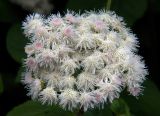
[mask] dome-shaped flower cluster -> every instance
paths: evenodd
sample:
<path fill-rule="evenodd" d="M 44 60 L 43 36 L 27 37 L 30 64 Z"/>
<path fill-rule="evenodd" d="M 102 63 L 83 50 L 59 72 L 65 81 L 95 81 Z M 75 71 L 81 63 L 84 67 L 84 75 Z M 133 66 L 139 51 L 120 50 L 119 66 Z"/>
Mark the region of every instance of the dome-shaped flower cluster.
<path fill-rule="evenodd" d="M 75 108 L 82 108 L 85 112 L 88 108 L 92 108 L 103 105 L 106 102 L 112 102 L 116 98 L 118 98 L 121 91 L 125 88 L 127 88 L 128 92 L 134 96 L 138 96 L 144 88 L 141 85 L 147 75 L 147 71 L 141 57 L 136 55 L 138 44 L 137 38 L 131 32 L 128 28 L 126 28 L 121 17 L 118 17 L 114 12 L 101 12 L 97 13 L 93 12 L 87 12 L 81 15 L 68 12 L 65 16 L 61 17 L 60 15 L 51 15 L 48 19 L 38 14 L 29 15 L 23 25 L 24 32 L 30 41 L 25 47 L 25 52 L 28 53 L 24 63 L 27 71 L 24 73 L 22 82 L 26 85 L 30 95 L 33 99 L 41 101 L 44 104 L 58 104 L 65 109 L 72 110 Z"/>

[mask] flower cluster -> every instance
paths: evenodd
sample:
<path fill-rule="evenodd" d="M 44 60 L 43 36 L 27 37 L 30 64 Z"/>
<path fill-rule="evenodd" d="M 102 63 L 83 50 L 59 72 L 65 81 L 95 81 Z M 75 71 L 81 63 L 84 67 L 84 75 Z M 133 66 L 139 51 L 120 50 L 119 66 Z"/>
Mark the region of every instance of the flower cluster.
<path fill-rule="evenodd" d="M 26 21 L 23 22 L 24 35 L 31 41 L 25 47 L 25 51 L 28 57 L 23 61 L 27 71 L 24 72 L 22 81 L 26 86 L 32 99 L 41 101 L 44 104 L 58 104 L 65 109 L 72 110 L 79 107 L 85 111 L 90 108 L 98 107 L 107 102 L 112 102 L 115 98 L 119 98 L 120 92 L 126 88 L 130 94 L 136 97 L 142 92 L 143 88 L 141 85 L 145 79 L 147 72 L 142 57 L 136 55 L 138 44 L 137 37 L 126 27 L 121 17 L 119 17 L 113 12 L 107 12 L 103 11 L 98 13 L 94 12 L 87 12 L 81 15 L 76 14 L 72 12 L 68 12 L 65 16 L 57 15 L 51 15 L 48 19 L 38 14 L 34 14 L 27 17 Z"/>
<path fill-rule="evenodd" d="M 46 13 L 50 13 L 53 8 L 53 6 L 54 5 L 50 4 L 50 0 L 10 0 L 11 2 L 19 5 L 23 7 L 21 8 L 23 8 L 30 11 L 37 12 L 42 14 Z"/>

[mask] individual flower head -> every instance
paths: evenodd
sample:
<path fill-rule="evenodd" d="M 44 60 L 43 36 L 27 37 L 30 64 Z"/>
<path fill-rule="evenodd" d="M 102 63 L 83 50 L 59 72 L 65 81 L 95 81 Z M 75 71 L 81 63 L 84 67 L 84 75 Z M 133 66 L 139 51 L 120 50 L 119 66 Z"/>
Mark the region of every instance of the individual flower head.
<path fill-rule="evenodd" d="M 105 62 L 104 64 L 103 55 L 101 52 L 96 52 L 91 55 L 85 58 L 86 59 L 82 61 L 82 66 L 83 66 L 85 71 L 95 74 L 96 72 L 96 70 L 100 70 L 100 69 L 104 68 Z"/>
<path fill-rule="evenodd" d="M 76 79 L 72 76 L 67 76 L 63 77 L 63 78 L 60 82 L 60 87 L 63 88 L 74 88 L 74 87 L 76 83 Z"/>
<path fill-rule="evenodd" d="M 59 97 L 60 101 L 60 103 L 58 104 L 63 105 L 61 106 L 65 109 L 73 110 L 72 109 L 77 107 L 77 103 L 78 101 L 77 100 L 79 96 L 78 97 L 78 92 L 71 89 L 65 89 L 61 94 Z"/>
<path fill-rule="evenodd" d="M 131 95 L 137 97 L 142 94 L 143 88 L 142 84 L 145 79 L 147 72 L 143 59 L 138 55 L 136 53 L 138 49 L 138 39 L 135 35 L 131 33 L 130 29 L 126 28 L 122 18 L 117 16 L 114 12 L 106 12 L 102 11 L 98 13 L 94 12 L 87 12 L 81 15 L 68 11 L 63 17 L 58 14 L 49 16 L 49 18 L 45 18 L 38 14 L 34 14 L 27 17 L 27 20 L 23 24 L 24 34 L 30 39 L 30 43 L 26 45 L 25 50 L 27 57 L 24 63 L 26 70 L 23 75 L 22 81 L 26 86 L 29 92 L 28 95 L 44 104 L 57 104 L 64 108 L 72 111 L 75 109 L 82 109 L 85 111 L 96 107 L 103 108 L 104 103 L 112 102 L 115 99 L 119 98 L 121 92 L 126 88 Z"/>
<path fill-rule="evenodd" d="M 43 27 L 43 19 L 41 15 L 37 14 L 32 14 L 34 15 L 30 15 L 27 17 L 25 22 L 23 22 L 22 27 L 24 29 L 24 33 L 26 37 L 29 37 L 35 35 L 33 34 L 37 34 L 33 32 L 37 31 L 35 30 Z"/>
<path fill-rule="evenodd" d="M 64 25 L 65 25 L 64 21 L 62 20 L 64 19 L 62 19 L 60 14 L 56 14 L 58 15 L 53 15 L 49 16 L 49 17 L 46 21 L 47 24 L 48 22 L 50 26 L 54 29 L 55 29 L 55 30 L 60 28 Z"/>
<path fill-rule="evenodd" d="M 92 95 L 90 92 L 82 92 L 80 93 L 81 95 L 79 99 L 80 101 L 79 100 L 80 104 L 80 107 L 83 108 L 84 111 L 87 111 L 88 108 L 94 108 L 94 105 L 96 101 L 95 97 L 93 96 Z"/>
<path fill-rule="evenodd" d="M 31 84 L 33 80 L 33 78 L 31 72 L 25 72 L 22 76 L 25 78 L 22 78 L 21 82 L 25 84 Z"/>
<path fill-rule="evenodd" d="M 95 86 L 96 82 L 96 78 L 95 75 L 85 72 L 84 72 L 80 74 L 79 74 L 77 78 L 78 78 L 77 81 L 77 88 L 80 90 L 88 90 L 86 91 L 90 90 L 93 90 Z"/>
<path fill-rule="evenodd" d="M 27 95 L 28 95 L 29 97 L 30 95 L 33 100 L 38 98 L 39 94 L 42 89 L 42 84 L 40 79 L 33 79 L 32 83 L 30 83 L 26 86 L 28 90 L 29 91 Z"/>
<path fill-rule="evenodd" d="M 40 95 L 40 100 L 42 103 L 43 104 L 48 103 L 49 105 L 53 105 L 52 104 L 57 102 L 57 94 L 53 89 L 52 87 L 48 87 L 46 88 L 42 91 L 40 92 L 39 97 Z"/>

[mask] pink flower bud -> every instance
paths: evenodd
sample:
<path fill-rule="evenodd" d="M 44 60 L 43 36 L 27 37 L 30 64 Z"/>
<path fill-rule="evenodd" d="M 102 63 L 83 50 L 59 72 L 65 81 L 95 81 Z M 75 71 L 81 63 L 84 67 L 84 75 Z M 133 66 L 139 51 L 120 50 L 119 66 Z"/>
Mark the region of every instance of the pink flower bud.
<path fill-rule="evenodd" d="M 35 70 L 37 67 L 37 63 L 35 59 L 31 57 L 27 59 L 26 63 L 27 67 L 31 70 Z"/>
<path fill-rule="evenodd" d="M 43 48 L 43 44 L 40 42 L 36 42 L 34 45 L 35 49 L 37 50 L 41 50 Z"/>
<path fill-rule="evenodd" d="M 77 21 L 76 17 L 75 17 L 71 14 L 67 14 L 66 16 L 66 20 L 70 22 L 71 23 L 77 23 Z"/>
<path fill-rule="evenodd" d="M 63 32 L 64 36 L 71 37 L 74 35 L 73 29 L 70 27 L 66 27 L 68 28 L 65 28 Z"/>
<path fill-rule="evenodd" d="M 59 18 L 56 18 L 52 19 L 52 22 L 53 26 L 60 26 L 62 24 L 62 20 Z"/>

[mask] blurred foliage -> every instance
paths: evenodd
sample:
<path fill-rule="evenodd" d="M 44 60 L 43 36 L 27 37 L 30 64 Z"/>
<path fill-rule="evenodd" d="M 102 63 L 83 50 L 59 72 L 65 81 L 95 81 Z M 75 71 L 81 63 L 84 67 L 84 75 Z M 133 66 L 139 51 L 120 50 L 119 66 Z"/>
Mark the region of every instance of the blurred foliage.
<path fill-rule="evenodd" d="M 77 110 L 74 112 L 66 111 L 61 108 L 58 106 L 53 105 L 53 106 L 42 105 L 38 102 L 32 101 L 28 101 L 16 107 L 6 115 L 9 116 L 23 116 L 21 115 L 26 116 L 52 116 L 56 115 L 57 116 L 75 116 L 76 112 L 77 114 Z M 84 115 L 85 116 L 104 116 L 106 114 L 108 116 L 112 116 L 112 113 L 108 106 L 105 107 L 105 108 L 101 110 L 97 109 L 96 109 L 89 111 L 85 112 Z"/>
<path fill-rule="evenodd" d="M 32 101 L 28 101 L 16 107 L 6 115 L 9 116 L 51 116 L 55 115 L 60 116 L 73 116 L 73 113 L 68 111 L 65 111 L 58 107 L 59 106 L 53 106 L 55 105 L 51 106 L 42 105 L 38 102 Z"/>
<path fill-rule="evenodd" d="M 116 99 L 112 102 L 111 106 L 111 110 L 118 116 L 131 116 L 130 111 L 128 110 L 130 110 L 127 104 L 124 100 L 120 98 L 121 99 Z"/>
<path fill-rule="evenodd" d="M 27 40 L 26 38 L 25 38 L 21 29 L 21 24 L 17 23 L 19 24 L 15 23 L 17 24 L 12 25 L 8 32 L 7 37 L 7 42 L 6 40 L 7 45 L 7 49 L 10 54 L 13 58 L 15 60 L 20 63 L 22 62 L 22 59 L 26 57 L 25 55 L 24 48 L 25 44 L 26 46 Z"/>
<path fill-rule="evenodd" d="M 13 22 L 16 17 L 14 15 L 13 10 L 11 6 L 12 5 L 10 5 L 8 0 L 0 0 L 0 21 L 3 22 Z"/>
<path fill-rule="evenodd" d="M 3 91 L 3 81 L 1 75 L 0 76 L 0 95 Z"/>
<path fill-rule="evenodd" d="M 123 17 L 124 17 L 124 19 L 127 24 L 127 25 L 131 26 L 134 22 L 135 23 L 136 20 L 142 17 L 146 10 L 147 6 L 147 0 L 113 0 L 111 8 L 111 10 L 115 11 L 117 14 Z"/>
<path fill-rule="evenodd" d="M 144 83 L 144 88 L 145 86 L 144 90 L 143 95 L 139 96 L 139 99 L 137 99 L 132 96 L 124 96 L 124 98 L 130 108 L 131 112 L 135 112 L 133 113 L 136 114 L 136 116 L 143 116 L 141 115 L 148 116 L 160 116 L 160 110 L 159 112 L 160 104 L 160 94 L 159 90 L 153 82 L 149 80 L 146 80 Z"/>
<path fill-rule="evenodd" d="M 110 109 L 108 104 L 105 104 L 105 105 L 103 109 L 101 108 L 98 109 L 98 108 L 93 109 L 88 111 L 84 113 L 84 116 L 102 116 L 107 115 L 108 116 L 112 116 L 113 114 L 111 110 L 112 109 Z"/>

